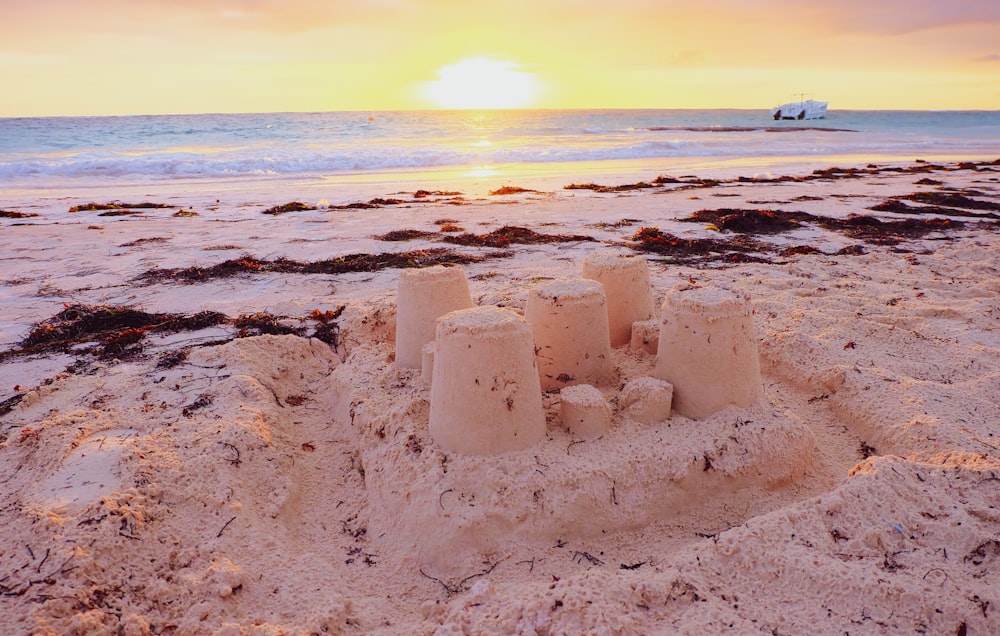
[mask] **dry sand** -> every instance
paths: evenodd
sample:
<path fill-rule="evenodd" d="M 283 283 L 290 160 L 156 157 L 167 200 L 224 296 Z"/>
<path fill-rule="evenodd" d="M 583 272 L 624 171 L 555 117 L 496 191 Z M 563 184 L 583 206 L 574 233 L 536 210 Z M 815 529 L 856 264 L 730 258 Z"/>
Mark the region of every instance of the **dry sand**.
<path fill-rule="evenodd" d="M 296 335 L 245 335 L 229 323 L 194 332 L 150 333 L 116 357 L 86 351 L 96 337 L 81 337 L 66 351 L 0 357 L 0 632 L 7 634 L 420 634 L 877 633 L 984 634 L 1000 632 L 1000 241 L 993 206 L 1000 208 L 1000 167 L 915 164 L 835 178 L 662 187 L 610 193 L 570 190 L 392 204 L 376 209 L 318 210 L 263 217 L 238 208 L 176 218 L 167 209 L 118 218 L 44 211 L 37 217 L 3 221 L 2 344 L 15 350 L 34 326 L 70 305 L 132 305 L 149 312 L 247 314 L 269 310 L 290 326 L 319 325 L 308 313 L 340 309 L 336 344 Z M 808 221 L 790 232 L 756 237 L 783 246 L 811 244 L 822 253 L 680 263 L 671 255 L 647 254 L 658 301 L 669 291 L 714 285 L 751 297 L 764 381 L 763 400 L 695 421 L 680 416 L 646 425 L 616 411 L 611 431 L 596 439 L 579 440 L 560 426 L 558 392 L 543 396 L 549 426 L 544 440 L 529 450 L 492 457 L 463 456 L 438 449 L 428 432 L 429 390 L 419 371 L 393 365 L 396 268 L 343 274 L 254 272 L 189 284 L 135 281 L 145 270 L 210 265 L 247 253 L 258 259 L 322 260 L 359 252 L 377 253 L 442 247 L 489 259 L 467 265 L 474 303 L 524 310 L 531 285 L 578 274 L 585 255 L 608 246 L 628 251 L 640 226 L 695 239 L 746 237 L 676 220 L 700 209 L 734 208 L 802 211 L 841 219 L 852 213 L 900 220 L 926 217 L 865 210 L 894 197 L 919 191 L 967 195 L 985 207 L 939 209 L 929 216 L 967 222 L 913 239 L 859 238 Z M 479 234 L 513 223 L 542 233 L 587 234 L 591 240 L 511 246 L 503 259 L 496 248 L 441 244 L 436 221 L 447 219 Z M 600 388 L 613 405 L 626 381 L 651 374 L 656 356 L 626 347 L 614 349 L 615 382 Z M 373 237 L 404 228 L 433 233 L 409 242 L 392 244 Z"/>

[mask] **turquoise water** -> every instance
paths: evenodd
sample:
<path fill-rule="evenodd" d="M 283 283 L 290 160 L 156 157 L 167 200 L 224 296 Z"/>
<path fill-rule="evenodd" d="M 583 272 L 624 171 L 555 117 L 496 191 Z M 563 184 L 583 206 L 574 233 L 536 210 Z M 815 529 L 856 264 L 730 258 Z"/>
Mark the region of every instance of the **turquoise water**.
<path fill-rule="evenodd" d="M 631 110 L 281 113 L 64 118 L 0 118 L 0 186 L 35 187 L 54 181 L 111 184 L 186 179 L 323 176 L 466 167 L 629 160 L 648 161 L 690 159 L 700 164 L 762 158 L 863 156 L 872 158 L 937 156 L 1000 157 L 1000 112 L 838 111 L 832 108 L 825 120 L 773 122 L 764 110 Z"/>

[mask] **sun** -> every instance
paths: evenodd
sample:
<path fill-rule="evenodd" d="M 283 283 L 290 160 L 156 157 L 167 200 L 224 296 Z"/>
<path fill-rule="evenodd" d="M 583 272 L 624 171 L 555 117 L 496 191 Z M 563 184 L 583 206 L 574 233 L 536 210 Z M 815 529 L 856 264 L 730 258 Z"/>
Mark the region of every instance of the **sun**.
<path fill-rule="evenodd" d="M 450 109 L 502 109 L 527 107 L 534 103 L 540 91 L 540 86 L 534 74 L 519 70 L 519 66 L 513 62 L 474 56 L 438 69 L 438 80 L 424 83 L 423 90 L 424 97 L 441 108 Z"/>

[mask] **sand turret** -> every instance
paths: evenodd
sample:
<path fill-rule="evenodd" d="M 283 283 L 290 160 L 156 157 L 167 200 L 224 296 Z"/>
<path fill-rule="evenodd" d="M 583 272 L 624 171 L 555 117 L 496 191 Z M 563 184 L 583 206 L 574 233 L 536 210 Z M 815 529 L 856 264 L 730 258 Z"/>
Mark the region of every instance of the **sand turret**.
<path fill-rule="evenodd" d="M 582 277 L 600 282 L 603 286 L 606 294 L 611 346 L 616 347 L 630 343 L 633 322 L 647 320 L 654 317 L 655 307 L 647 262 L 644 257 L 631 256 L 611 251 L 599 251 L 585 257 L 582 268 Z"/>
<path fill-rule="evenodd" d="M 492 455 L 529 448 L 544 438 L 546 425 L 531 330 L 522 317 L 510 310 L 494 307 L 482 307 L 449 313 L 438 320 L 433 361 L 433 378 L 430 395 L 430 434 L 443 449 L 464 454 Z"/>
<path fill-rule="evenodd" d="M 435 339 L 436 322 L 438 318 L 452 311 L 471 308 L 473 304 L 464 269 L 452 266 L 435 266 L 422 269 L 406 269 L 401 272 L 398 285 L 396 328 L 396 365 L 402 368 L 422 368 L 423 346 Z"/>
<path fill-rule="evenodd" d="M 549 282 L 534 289 L 529 294 L 525 316 L 532 328 L 542 389 L 549 390 L 582 383 L 600 385 L 611 381 L 613 372 L 606 297 L 602 285 L 594 280 L 576 279 L 561 279 Z"/>
<path fill-rule="evenodd" d="M 673 384 L 673 409 L 683 416 L 700 419 L 728 406 L 750 406 L 762 396 L 762 387 L 758 349 L 752 318 L 752 309 L 748 298 L 726 290 L 708 287 L 669 294 L 663 305 L 655 375 Z"/>

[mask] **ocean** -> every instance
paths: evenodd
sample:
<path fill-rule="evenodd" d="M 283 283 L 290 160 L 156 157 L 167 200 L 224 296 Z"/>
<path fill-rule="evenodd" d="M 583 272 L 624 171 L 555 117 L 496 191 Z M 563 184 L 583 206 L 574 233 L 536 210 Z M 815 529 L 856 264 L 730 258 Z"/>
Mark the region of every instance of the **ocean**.
<path fill-rule="evenodd" d="M 1000 154 L 1000 111 L 831 111 L 824 120 L 775 122 L 763 110 L 584 110 L 357 112 L 30 118 L 0 118 L 0 205 L 5 191 L 19 199 L 54 189 L 71 197 L 76 191 L 156 185 L 195 190 L 208 183 L 290 182 L 395 183 L 436 175 L 491 175 L 500 180 L 533 174 L 588 175 L 616 172 L 640 174 L 703 172 L 722 165 L 753 174 L 794 162 L 826 166 L 834 163 L 926 159 L 997 158 Z"/>

